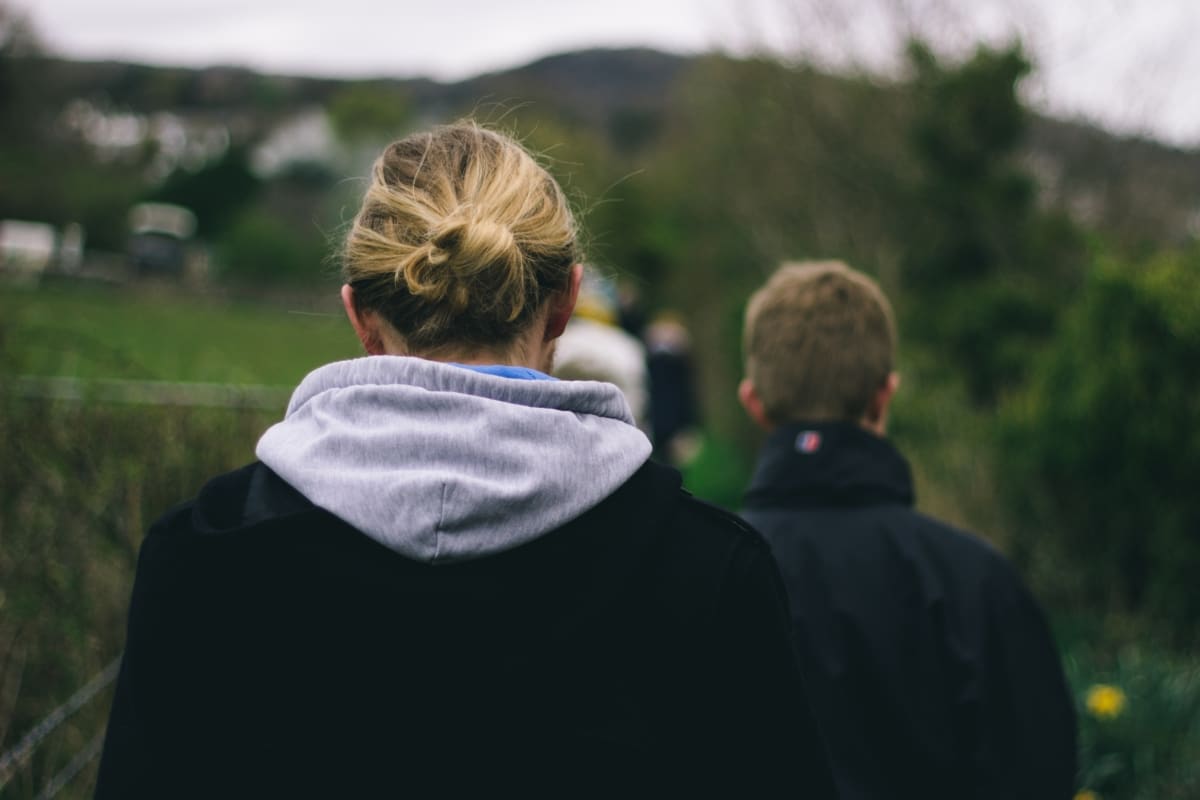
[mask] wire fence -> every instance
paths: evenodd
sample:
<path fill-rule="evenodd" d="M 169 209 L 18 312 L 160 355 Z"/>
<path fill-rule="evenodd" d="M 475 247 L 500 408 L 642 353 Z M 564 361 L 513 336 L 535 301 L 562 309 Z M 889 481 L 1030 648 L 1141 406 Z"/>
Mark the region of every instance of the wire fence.
<path fill-rule="evenodd" d="M 70 762 L 45 785 L 34 800 L 51 800 L 77 776 L 90 762 L 99 756 L 102 749 L 106 733 L 101 729 L 81 751 L 74 756 Z"/>
<path fill-rule="evenodd" d="M 119 656 L 77 691 L 64 703 L 52 711 L 26 734 L 14 747 L 0 756 L 0 791 L 4 788 L 21 768 L 27 763 L 40 744 L 53 732 L 114 681 L 119 671 L 121 660 Z M 103 740 L 103 731 L 88 745 L 48 784 L 43 793 L 75 766 L 74 772 L 63 779 L 63 785 L 76 775 L 98 752 Z"/>

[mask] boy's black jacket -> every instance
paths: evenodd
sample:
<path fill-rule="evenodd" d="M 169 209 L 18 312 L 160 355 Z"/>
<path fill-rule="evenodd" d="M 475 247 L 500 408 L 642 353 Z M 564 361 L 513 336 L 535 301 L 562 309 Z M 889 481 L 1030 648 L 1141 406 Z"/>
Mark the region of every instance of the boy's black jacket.
<path fill-rule="evenodd" d="M 787 602 L 766 544 L 742 523 L 685 495 L 674 472 L 649 462 L 617 492 L 583 516 L 534 542 L 491 557 L 436 567 L 402 557 L 313 505 L 259 462 L 213 480 L 195 500 L 171 511 L 152 527 L 142 547 L 130 611 L 128 640 L 99 774 L 97 798 L 470 796 L 834 796 L 826 755 L 808 710 L 788 636 Z"/>
<path fill-rule="evenodd" d="M 1074 794 L 1076 733 L 1073 706 L 1054 643 L 1041 612 L 1012 566 L 986 542 L 914 511 L 912 483 L 908 463 L 888 441 L 851 423 L 796 423 L 780 427 L 767 439 L 742 514 L 769 540 L 789 591 L 793 624 L 813 707 L 828 744 L 838 786 L 844 798 L 993 798 L 997 800 L 1068 800 Z"/>

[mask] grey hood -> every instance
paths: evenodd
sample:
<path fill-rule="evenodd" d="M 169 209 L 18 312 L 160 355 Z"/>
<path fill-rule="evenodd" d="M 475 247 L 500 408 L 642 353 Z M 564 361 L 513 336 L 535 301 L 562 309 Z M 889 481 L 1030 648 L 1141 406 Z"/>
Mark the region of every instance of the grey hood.
<path fill-rule="evenodd" d="M 438 563 L 468 560 L 507 550 L 539 537 L 588 511 L 624 483 L 650 457 L 651 443 L 635 426 L 628 404 L 615 385 L 589 381 L 524 380 L 498 377 L 443 363 L 398 356 L 371 356 L 326 365 L 310 373 L 295 390 L 284 419 L 267 430 L 257 445 L 257 457 L 315 505 L 330 512 L 386 546 L 413 559 Z"/>

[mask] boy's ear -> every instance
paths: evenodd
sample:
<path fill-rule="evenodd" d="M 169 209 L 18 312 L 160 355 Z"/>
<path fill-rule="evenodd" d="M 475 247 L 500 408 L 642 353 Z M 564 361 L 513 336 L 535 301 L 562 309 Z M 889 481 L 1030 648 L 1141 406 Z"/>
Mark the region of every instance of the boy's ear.
<path fill-rule="evenodd" d="M 385 352 L 382 337 L 379 330 L 379 319 L 377 315 L 370 313 L 361 313 L 355 304 L 353 288 L 348 284 L 344 284 L 341 290 L 341 297 L 347 316 L 359 339 L 368 355 L 379 355 Z"/>
<path fill-rule="evenodd" d="M 739 401 L 751 420 L 764 430 L 770 432 L 774 427 L 767 415 L 763 404 L 752 381 L 747 377 L 740 381 L 737 392 Z"/>
<path fill-rule="evenodd" d="M 881 435 L 885 435 L 890 404 L 900 386 L 900 374 L 892 370 L 873 397 L 862 422 L 864 426 L 875 431 Z"/>

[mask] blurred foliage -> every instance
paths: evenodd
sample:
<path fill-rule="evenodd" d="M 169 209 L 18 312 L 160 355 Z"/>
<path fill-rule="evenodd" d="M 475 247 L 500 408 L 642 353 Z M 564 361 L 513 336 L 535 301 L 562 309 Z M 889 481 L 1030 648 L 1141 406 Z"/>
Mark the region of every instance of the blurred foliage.
<path fill-rule="evenodd" d="M 1200 498 L 1194 488 L 1200 465 L 1200 248 L 1183 253 L 1169 253 L 1135 266 L 1101 260 L 1091 272 L 1081 300 L 1068 313 L 1061 333 L 1040 359 L 1030 386 L 1005 409 L 1007 425 L 1003 454 L 1010 496 L 1023 521 L 1014 545 L 1018 557 L 1062 576 L 1058 580 L 1074 590 L 1072 600 L 1091 608 L 1138 613 L 1148 626 L 1166 628 L 1182 645 L 1199 646 L 1200 595 L 1195 592 L 1195 576 L 1200 569 Z"/>
<path fill-rule="evenodd" d="M 28 18 L 5 3 L 0 3 L 0 217 L 42 221 L 62 226 L 71 222 L 86 222 L 92 243 L 100 247 L 118 248 L 124 244 L 127 210 L 143 189 L 139 173 L 128 164 L 99 162 L 75 137 L 55 124 L 59 109 L 45 102 L 45 90 L 55 73 L 55 64 L 43 55 L 42 46 Z"/>
<path fill-rule="evenodd" d="M 406 94 L 395 85 L 364 82 L 352 84 L 337 92 L 328 103 L 326 110 L 334 129 L 342 140 L 352 143 L 367 139 L 373 141 L 389 141 L 404 134 L 412 118 L 412 113 Z"/>
<path fill-rule="evenodd" d="M 889 410 L 888 436 L 911 463 L 917 508 L 922 511 L 985 538 L 1002 550 L 1008 550 L 1008 525 L 1003 513 L 1005 506 L 996 482 L 997 464 L 993 454 L 996 435 L 995 412 L 977 407 L 969 401 L 964 385 L 958 377 L 945 369 L 944 361 L 935 354 L 918 347 L 904 347 L 900 355 L 899 371 L 903 380 Z"/>
<path fill-rule="evenodd" d="M 681 469 L 685 487 L 698 497 L 727 509 L 741 508 L 743 495 L 752 475 L 752 466 L 739 449 L 705 434 L 701 439 L 697 454 Z"/>
<path fill-rule="evenodd" d="M 34 129 L 31 118 L 44 113 L 37 94 L 39 68 L 41 64 L 42 46 L 27 15 L 4 3 L 0 3 L 0 141 L 11 144 L 28 139 Z"/>
<path fill-rule="evenodd" d="M 671 268 L 673 230 L 669 230 L 658 202 L 662 186 L 654 181 L 656 164 L 662 161 L 650 148 L 652 139 L 641 139 L 637 148 L 630 143 L 615 149 L 601 130 L 555 118 L 534 106 L 514 109 L 499 121 L 500 127 L 507 128 L 535 154 L 563 186 L 576 212 L 584 238 L 582 244 L 587 261 L 607 274 L 632 278 L 645 288 L 661 286 Z"/>
<path fill-rule="evenodd" d="M 906 291 L 903 317 L 907 334 L 927 345 L 940 348 L 954 370 L 963 376 L 973 402 L 987 405 L 1023 380 L 1031 353 L 1052 335 L 1058 312 L 1079 283 L 1085 251 L 1081 237 L 1064 215 L 1039 210 L 1035 183 L 1018 159 L 1029 117 L 1017 94 L 1018 84 L 1031 68 L 1018 46 L 998 51 L 983 47 L 962 65 L 943 65 L 926 46 L 914 42 L 909 51 L 914 77 L 908 88 L 913 104 L 913 118 L 909 126 L 911 147 L 920 172 L 905 209 L 903 280 Z"/>
<path fill-rule="evenodd" d="M 71 140 L 53 138 L 34 146 L 0 149 L 0 218 L 32 219 L 61 226 L 71 222 L 82 222 L 88 230 L 88 246 L 101 250 L 122 250 L 125 244 L 128 228 L 128 210 L 144 191 L 143 178 L 126 164 L 97 162 L 86 157 L 80 144 Z"/>
<path fill-rule="evenodd" d="M 176 170 L 160 185 L 147 195 L 148 200 L 177 204 L 191 210 L 197 216 L 197 234 L 203 237 L 216 237 L 225 232 L 242 210 L 251 204 L 262 187 L 261 182 L 250 170 L 247 153 L 244 148 L 233 147 L 215 162 L 193 170 L 183 167 Z"/>
<path fill-rule="evenodd" d="M 217 278 L 234 283 L 263 285 L 316 284 L 328 274 L 325 265 L 326 243 L 313 228 L 305 229 L 290 225 L 280 218 L 261 210 L 251 210 L 238 218 L 219 240 L 214 254 Z"/>

